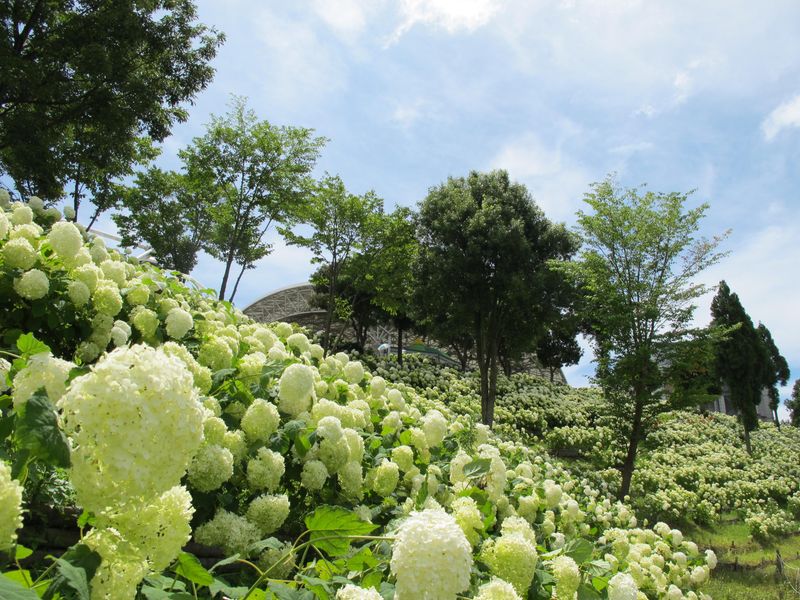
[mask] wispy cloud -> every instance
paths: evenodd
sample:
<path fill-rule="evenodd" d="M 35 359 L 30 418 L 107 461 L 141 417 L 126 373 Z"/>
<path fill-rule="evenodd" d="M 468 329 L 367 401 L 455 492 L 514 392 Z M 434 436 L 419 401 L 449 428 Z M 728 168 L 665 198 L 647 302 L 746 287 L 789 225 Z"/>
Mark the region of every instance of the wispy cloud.
<path fill-rule="evenodd" d="M 560 221 L 571 220 L 593 178 L 587 169 L 562 152 L 561 148 L 550 146 L 544 143 L 535 134 L 528 134 L 504 144 L 490 161 L 489 167 L 507 170 L 512 177 L 526 184 L 538 204 L 545 212 L 549 218 Z"/>
<path fill-rule="evenodd" d="M 772 111 L 762 123 L 761 127 L 764 137 L 767 141 L 771 141 L 784 129 L 794 127 L 800 127 L 800 93 L 797 96 L 779 105 Z"/>
<path fill-rule="evenodd" d="M 501 5 L 498 0 L 401 0 L 400 5 L 401 22 L 388 41 L 389 45 L 396 42 L 415 25 L 425 25 L 443 30 L 451 34 L 461 31 L 471 32 L 488 23 L 500 9 Z"/>

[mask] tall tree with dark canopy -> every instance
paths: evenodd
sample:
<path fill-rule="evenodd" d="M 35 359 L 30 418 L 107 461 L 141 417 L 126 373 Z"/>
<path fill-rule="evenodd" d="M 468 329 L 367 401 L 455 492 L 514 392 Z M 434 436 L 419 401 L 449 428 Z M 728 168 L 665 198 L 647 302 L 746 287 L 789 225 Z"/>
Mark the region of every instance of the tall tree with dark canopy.
<path fill-rule="evenodd" d="M 21 0 L 0 2 L 0 19 L 3 29 L 0 48 L 0 169 L 12 178 L 21 194 L 36 194 L 49 201 L 61 196 L 67 183 L 73 181 L 73 203 L 79 207 L 82 187 L 92 191 L 110 178 L 125 176 L 138 159 L 134 140 L 144 135 L 158 142 L 168 136 L 174 123 L 184 121 L 188 114 L 182 106 L 210 83 L 214 72 L 210 64 L 225 37 L 197 22 L 196 6 L 192 0 L 156 0 L 146 3 L 129 0 L 110 2 L 51 0 Z"/>
<path fill-rule="evenodd" d="M 708 401 L 707 387 L 711 384 L 710 370 L 703 359 L 711 360 L 711 333 L 688 329 L 694 308 L 693 301 L 705 292 L 705 287 L 694 282 L 695 275 L 722 258 L 715 250 L 721 238 L 705 239 L 696 235 L 707 205 L 685 210 L 688 194 L 641 192 L 637 189 L 621 189 L 610 177 L 594 185 L 584 199 L 593 213 L 578 212 L 578 224 L 585 245 L 579 261 L 571 265 L 574 274 L 584 287 L 582 298 L 582 321 L 594 347 L 597 364 L 595 377 L 620 425 L 619 432 L 626 447 L 625 460 L 620 466 L 622 478 L 619 494 L 623 498 L 629 491 L 639 446 L 660 413 L 673 408 Z"/>
<path fill-rule="evenodd" d="M 223 117 L 213 117 L 204 135 L 194 139 L 190 146 L 180 153 L 186 175 L 192 182 L 211 182 L 219 190 L 220 200 L 213 206 L 212 215 L 214 224 L 206 250 L 225 265 L 218 298 L 232 300 L 244 271 L 253 267 L 255 262 L 271 252 L 271 246 L 263 239 L 273 225 L 291 222 L 308 199 L 313 185 L 311 172 L 326 140 L 313 135 L 313 129 L 276 126 L 258 119 L 254 111 L 247 108 L 245 98 L 234 97 L 230 113 Z M 228 291 L 234 263 L 240 267 L 232 292 Z"/>
<path fill-rule="evenodd" d="M 495 171 L 488 173 L 471 172 L 466 178 L 451 178 L 441 185 L 432 188 L 420 205 L 417 229 L 420 245 L 416 271 L 415 303 L 418 313 L 435 338 L 448 343 L 468 333 L 474 337 L 480 380 L 482 422 L 491 426 L 493 422 L 498 372 L 498 354 L 501 339 L 510 342 L 514 347 L 532 343 L 536 335 L 534 324 L 542 314 L 548 314 L 545 285 L 552 276 L 551 261 L 566 261 L 576 251 L 576 239 L 561 226 L 552 224 L 536 205 L 525 186 L 511 182 L 506 171 Z"/>
<path fill-rule="evenodd" d="M 763 346 L 766 350 L 769 359 L 766 365 L 764 385 L 767 387 L 770 400 L 770 406 L 776 426 L 780 427 L 780 423 L 777 412 L 780 404 L 780 397 L 778 387 L 779 383 L 782 387 L 787 384 L 790 377 L 790 372 L 787 360 L 781 354 L 775 343 L 769 330 L 763 323 L 759 323 L 757 330 Z"/>
<path fill-rule="evenodd" d="M 790 412 L 790 423 L 796 427 L 800 427 L 800 378 L 794 381 L 791 398 L 785 401 L 785 405 Z"/>
<path fill-rule="evenodd" d="M 721 281 L 711 305 L 712 325 L 733 327 L 727 339 L 719 343 L 716 350 L 715 371 L 735 409 L 742 424 L 744 440 L 748 453 L 752 452 L 750 433 L 759 426 L 757 408 L 761 401 L 771 361 L 768 351 L 764 345 L 762 339 L 742 305 L 737 294 L 733 293 L 725 281 Z"/>

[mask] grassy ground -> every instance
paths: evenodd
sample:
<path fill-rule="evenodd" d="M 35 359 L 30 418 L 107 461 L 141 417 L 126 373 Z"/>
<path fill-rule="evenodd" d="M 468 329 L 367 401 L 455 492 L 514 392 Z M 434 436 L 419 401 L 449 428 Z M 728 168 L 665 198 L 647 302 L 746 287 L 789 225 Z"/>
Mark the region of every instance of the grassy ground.
<path fill-rule="evenodd" d="M 726 515 L 718 525 L 706 528 L 685 528 L 685 534 L 703 548 L 713 548 L 719 559 L 719 564 L 708 587 L 703 590 L 717 600 L 800 600 L 800 536 L 790 536 L 771 546 L 765 546 L 752 539 L 745 524 L 732 515 Z M 778 555 L 782 560 L 783 576 L 778 575 Z"/>

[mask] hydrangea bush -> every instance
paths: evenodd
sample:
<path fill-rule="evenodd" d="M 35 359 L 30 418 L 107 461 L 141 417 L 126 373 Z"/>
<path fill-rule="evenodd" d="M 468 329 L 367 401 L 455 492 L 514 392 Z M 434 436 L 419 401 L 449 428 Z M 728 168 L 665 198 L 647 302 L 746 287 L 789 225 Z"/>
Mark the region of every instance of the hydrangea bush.
<path fill-rule="evenodd" d="M 284 323 L 266 325 L 253 322 L 229 304 L 184 284 L 180 276 L 126 258 L 37 202 L 10 204 L 0 197 L 0 284 L 8 309 L 0 328 L 0 342 L 10 361 L 3 369 L 2 411 L 0 477 L 0 551 L 9 550 L 9 565 L 0 590 L 12 597 L 73 596 L 76 589 L 89 589 L 92 600 L 144 598 L 451 599 L 459 598 L 705 598 L 702 589 L 715 562 L 667 526 L 641 527 L 631 507 L 616 501 L 587 477 L 575 477 L 528 440 L 549 416 L 528 404 L 531 418 L 516 429 L 510 411 L 495 432 L 475 423 L 469 397 L 448 403 L 429 386 L 419 390 L 342 353 L 327 356 L 300 330 Z M 23 500 L 31 467 L 50 469 L 68 478 L 79 512 L 80 541 L 46 571 L 42 556 L 30 555 L 17 541 L 36 546 L 20 518 L 41 508 Z"/>

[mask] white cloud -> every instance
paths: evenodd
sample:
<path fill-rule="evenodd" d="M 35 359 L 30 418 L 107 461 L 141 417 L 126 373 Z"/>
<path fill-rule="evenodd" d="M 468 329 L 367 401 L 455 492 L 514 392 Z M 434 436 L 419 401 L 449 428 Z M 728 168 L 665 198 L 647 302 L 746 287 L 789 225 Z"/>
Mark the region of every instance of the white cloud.
<path fill-rule="evenodd" d="M 451 35 L 460 31 L 471 32 L 488 23 L 500 9 L 500 2 L 496 0 L 401 0 L 400 6 L 401 22 L 390 38 L 389 44 L 396 42 L 415 25 L 420 24 L 442 29 Z"/>
<path fill-rule="evenodd" d="M 365 28 L 367 20 L 366 10 L 368 5 L 357 0 L 313 0 L 313 11 L 339 36 L 347 41 L 351 41 L 359 35 Z"/>
<path fill-rule="evenodd" d="M 561 221 L 571 221 L 590 183 L 594 180 L 587 170 L 564 154 L 560 147 L 551 147 L 542 143 L 536 135 L 529 134 L 508 143 L 502 147 L 490 162 L 490 168 L 507 169 L 512 177 L 525 183 L 539 205 L 550 219 Z"/>
<path fill-rule="evenodd" d="M 800 329 L 797 325 L 797 285 L 794 276 L 800 256 L 800 222 L 796 218 L 777 225 L 769 226 L 757 231 L 741 241 L 732 236 L 729 245 L 735 245 L 731 254 L 703 276 L 703 280 L 710 285 L 715 285 L 724 279 L 732 290 L 739 296 L 745 309 L 756 324 L 759 320 L 769 328 L 778 346 L 791 365 L 800 365 Z M 697 323 L 704 324 L 710 321 L 710 304 L 714 293 L 710 293 L 700 301 L 696 317 Z"/>
<path fill-rule="evenodd" d="M 257 95 L 265 97 L 286 107 L 297 109 L 309 103 L 319 105 L 331 94 L 343 89 L 347 82 L 347 71 L 337 50 L 321 40 L 315 30 L 308 22 L 286 17 L 264 10 L 257 19 L 257 46 L 251 49 L 255 56 L 250 56 L 248 75 L 261 89 Z M 256 55 L 264 58 L 255 60 Z"/>
<path fill-rule="evenodd" d="M 391 120 L 402 128 L 407 129 L 416 123 L 424 114 L 423 110 L 425 106 L 425 102 L 420 99 L 415 100 L 415 101 L 397 104 L 391 116 Z"/>
<path fill-rule="evenodd" d="M 800 93 L 797 96 L 781 104 L 772 111 L 763 122 L 761 126 L 764 137 L 767 141 L 771 141 L 781 130 L 791 127 L 800 127 Z"/>

